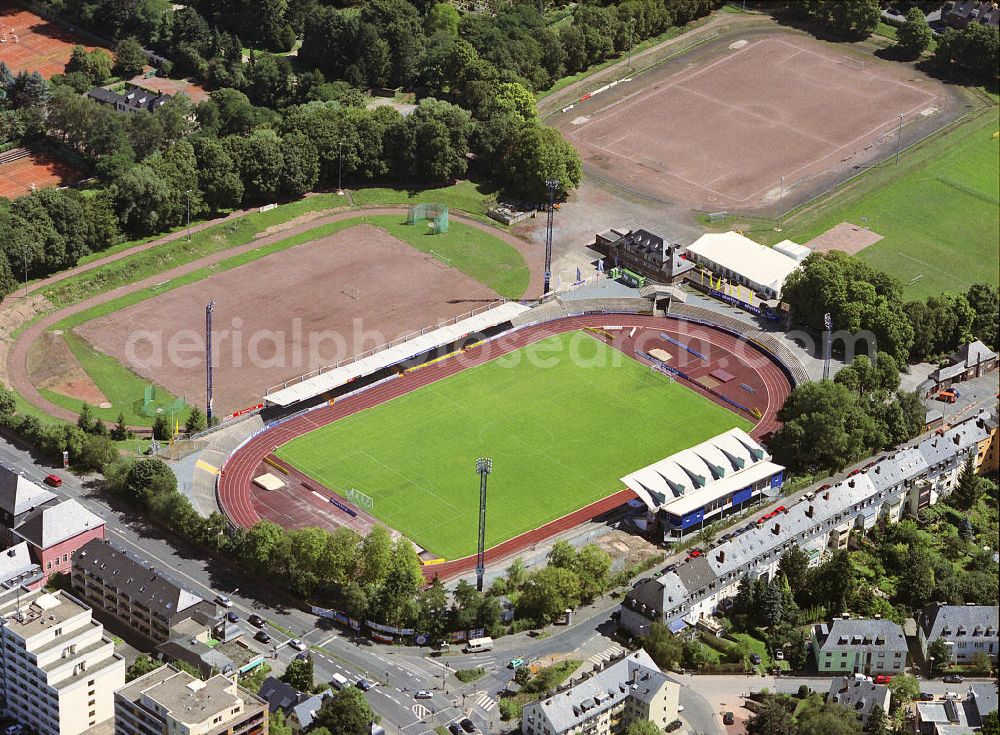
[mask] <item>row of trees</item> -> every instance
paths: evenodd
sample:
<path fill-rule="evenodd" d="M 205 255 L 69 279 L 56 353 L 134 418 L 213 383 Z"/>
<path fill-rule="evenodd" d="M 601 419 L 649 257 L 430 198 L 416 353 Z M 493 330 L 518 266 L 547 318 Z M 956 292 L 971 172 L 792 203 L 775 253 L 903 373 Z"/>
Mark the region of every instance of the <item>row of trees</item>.
<path fill-rule="evenodd" d="M 788 278 L 783 288 L 782 299 L 790 305 L 793 322 L 818 332 L 822 330 L 826 313 L 830 313 L 835 330 L 859 336 L 858 342 L 891 355 L 899 365 L 904 365 L 912 355 L 920 359 L 949 352 L 968 339 L 975 338 L 995 346 L 998 340 L 997 309 L 1000 297 L 996 288 L 982 284 L 973 285 L 965 295 L 931 297 L 925 302 L 903 302 L 901 284 L 896 278 L 844 253 L 812 253 Z M 868 331 L 874 338 L 875 346 L 864 335 Z"/>
<path fill-rule="evenodd" d="M 873 453 L 896 445 L 918 435 L 924 428 L 925 410 L 918 394 L 899 390 L 900 378 L 896 361 L 888 354 L 879 352 L 874 363 L 865 356 L 858 356 L 851 365 L 841 369 L 833 380 L 806 383 L 796 387 L 786 400 L 778 415 L 783 424 L 770 440 L 769 446 L 776 459 L 794 472 L 834 471 Z"/>

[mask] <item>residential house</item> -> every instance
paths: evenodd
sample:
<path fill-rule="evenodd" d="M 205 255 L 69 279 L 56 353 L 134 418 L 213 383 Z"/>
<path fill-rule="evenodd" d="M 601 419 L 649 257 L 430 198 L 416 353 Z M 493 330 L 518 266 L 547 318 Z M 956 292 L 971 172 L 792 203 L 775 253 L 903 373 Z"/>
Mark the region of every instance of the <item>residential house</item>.
<path fill-rule="evenodd" d="M 838 703 L 854 712 L 866 727 L 874 706 L 880 706 L 884 713 L 889 713 L 891 694 L 886 684 L 875 684 L 870 677 L 862 675 L 840 676 L 832 678 L 827 700 Z"/>
<path fill-rule="evenodd" d="M 960 695 L 939 700 L 916 703 L 914 728 L 917 735 L 966 735 L 981 727 L 986 714 L 997 711 L 998 699 L 996 685 L 992 682 L 971 684 L 964 696 Z"/>
<path fill-rule="evenodd" d="M 922 609 L 917 615 L 918 637 L 921 650 L 926 660 L 928 647 L 931 642 L 942 639 L 947 643 L 951 652 L 951 663 L 967 664 L 974 653 L 981 652 L 986 654 L 996 663 L 1000 642 L 998 631 L 1000 627 L 1000 606 L 971 605 L 948 605 L 937 603 Z"/>
<path fill-rule="evenodd" d="M 608 665 L 577 684 L 561 687 L 557 691 L 524 706 L 522 714 L 522 732 L 526 735 L 565 735 L 580 733 L 591 735 L 609 735 L 620 733 L 633 721 L 650 720 L 656 727 L 663 728 L 677 718 L 678 708 L 679 686 L 664 675 L 645 651 L 640 649 Z"/>
<path fill-rule="evenodd" d="M 6 590 L 22 586 L 32 590 L 37 589 L 44 584 L 46 577 L 41 568 L 31 557 L 27 542 L 23 541 L 0 552 L 0 587 Z"/>
<path fill-rule="evenodd" d="M 23 520 L 14 530 L 16 536 L 28 543 L 33 558 L 41 567 L 47 577 L 55 573 L 70 573 L 72 557 L 78 549 L 93 540 L 102 541 L 105 536 L 105 521 L 84 507 L 76 499 L 66 499 L 59 503 L 38 508 L 26 514 Z"/>
<path fill-rule="evenodd" d="M 56 495 L 47 489 L 29 480 L 24 476 L 7 467 L 0 466 L 0 525 L 4 534 L 4 541 L 11 543 L 15 542 L 11 530 L 21 523 L 27 514 L 43 506 L 55 504 L 58 500 Z"/>
<path fill-rule="evenodd" d="M 822 624 L 814 625 L 812 631 L 812 644 L 818 670 L 821 674 L 842 673 L 877 675 L 894 675 L 905 672 L 908 648 L 902 628 L 892 621 L 881 619 L 852 619 L 845 617 L 833 620 L 829 626 Z"/>

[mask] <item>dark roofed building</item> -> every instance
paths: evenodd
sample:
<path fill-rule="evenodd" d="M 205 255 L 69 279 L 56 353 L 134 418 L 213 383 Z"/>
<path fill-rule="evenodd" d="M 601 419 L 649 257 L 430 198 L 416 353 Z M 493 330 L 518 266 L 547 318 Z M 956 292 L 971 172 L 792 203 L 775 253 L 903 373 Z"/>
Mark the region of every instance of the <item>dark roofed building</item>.
<path fill-rule="evenodd" d="M 166 642 L 171 636 L 171 628 L 183 621 L 200 615 L 206 619 L 216 616 L 215 605 L 175 583 L 150 566 L 107 541 L 93 540 L 81 547 L 73 557 L 72 570 L 72 583 L 74 588 L 87 603 L 115 618 L 129 628 L 157 643 Z"/>
<path fill-rule="evenodd" d="M 998 355 L 980 341 L 976 340 L 962 345 L 950 358 L 951 364 L 939 368 L 932 373 L 931 377 L 937 387 L 947 387 L 955 383 L 976 378 L 996 370 L 998 366 Z"/>
<path fill-rule="evenodd" d="M 22 475 L 9 468 L 0 466 L 0 522 L 9 536 L 10 530 L 20 524 L 30 512 L 38 508 L 55 504 L 57 500 L 57 496 L 45 488 L 29 480 Z M 6 540 L 13 542 L 13 537 Z"/>
<path fill-rule="evenodd" d="M 1000 606 L 972 605 L 947 605 L 939 603 L 923 608 L 917 615 L 918 637 L 922 652 L 926 658 L 928 645 L 938 639 L 942 639 L 947 643 L 952 654 L 952 662 L 963 664 L 970 662 L 972 654 L 979 652 L 987 654 L 993 661 L 997 661 L 998 649 L 998 627 L 1000 627 Z"/>
<path fill-rule="evenodd" d="M 116 111 L 124 113 L 135 113 L 141 111 L 153 111 L 164 104 L 172 97 L 168 94 L 147 90 L 136 85 L 128 84 L 123 94 L 101 87 L 94 88 L 86 94 L 89 98 L 99 103 L 113 107 Z"/>
<path fill-rule="evenodd" d="M 685 274 L 694 269 L 695 264 L 681 257 L 682 249 L 680 245 L 666 243 L 663 238 L 643 229 L 634 229 L 623 234 L 616 229 L 597 235 L 595 247 L 607 252 L 611 265 L 628 269 L 647 277 L 659 283 L 672 284 L 679 282 Z"/>
<path fill-rule="evenodd" d="M 836 702 L 851 710 L 866 725 L 873 709 L 877 704 L 887 714 L 890 706 L 890 692 L 888 686 L 883 684 L 875 684 L 872 679 L 866 676 L 856 675 L 836 677 L 832 679 L 827 701 Z"/>
<path fill-rule="evenodd" d="M 844 672 L 877 675 L 893 675 L 905 672 L 908 649 L 902 628 L 892 621 L 883 619 L 859 619 L 837 618 L 830 625 L 818 624 L 813 626 L 813 647 L 819 672 L 824 674 Z"/>
<path fill-rule="evenodd" d="M 102 540 L 105 535 L 105 521 L 84 507 L 76 499 L 67 499 L 57 504 L 44 506 L 26 514 L 23 521 L 14 531 L 15 535 L 28 543 L 33 558 L 41 567 L 46 576 L 57 573 L 70 574 L 71 559 L 78 549 L 93 540 Z"/>

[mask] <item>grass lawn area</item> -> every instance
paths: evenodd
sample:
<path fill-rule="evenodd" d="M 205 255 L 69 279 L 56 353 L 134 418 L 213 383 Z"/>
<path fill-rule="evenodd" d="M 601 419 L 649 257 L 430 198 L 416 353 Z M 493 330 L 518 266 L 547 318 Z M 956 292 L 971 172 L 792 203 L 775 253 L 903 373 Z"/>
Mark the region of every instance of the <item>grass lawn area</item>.
<path fill-rule="evenodd" d="M 529 285 L 530 273 L 521 253 L 502 240 L 477 228 L 457 222 L 450 222 L 448 232 L 432 236 L 423 224 L 407 225 L 396 216 L 366 217 L 368 222 L 386 230 L 391 234 L 423 252 L 432 251 L 450 260 L 450 265 L 491 288 L 506 298 L 517 299 L 523 296 Z"/>
<path fill-rule="evenodd" d="M 495 195 L 482 192 L 473 182 L 461 181 L 453 185 L 444 187 L 415 189 L 373 188 L 363 189 L 350 192 L 355 205 L 411 205 L 419 203 L 442 203 L 453 209 L 482 217 L 495 202 Z M 492 220 L 488 220 L 494 224 L 499 224 Z"/>
<path fill-rule="evenodd" d="M 109 408 L 91 407 L 93 416 L 101 419 L 110 426 L 116 422 L 119 413 L 124 413 L 127 426 L 152 425 L 153 417 L 143 415 L 135 410 L 141 405 L 144 389 L 150 382 L 134 373 L 113 358 L 95 349 L 85 340 L 70 332 L 66 332 L 63 336 L 73 355 L 113 406 Z M 83 402 L 48 390 L 41 390 L 42 395 L 52 402 L 69 410 L 79 412 Z M 159 386 L 155 386 L 155 405 L 159 407 L 167 406 L 177 398 Z M 190 412 L 186 409 L 174 417 L 183 424 Z"/>
<path fill-rule="evenodd" d="M 476 457 L 492 456 L 495 468 L 490 479 L 486 540 L 488 548 L 618 491 L 620 476 L 736 426 L 749 429 L 749 422 L 580 331 L 557 335 L 326 426 L 281 446 L 277 455 L 338 493 L 357 488 L 374 498 L 374 515 L 442 558 L 457 558 L 475 552 L 478 521 L 478 484 L 474 469 Z"/>
<path fill-rule="evenodd" d="M 862 260 L 901 279 L 906 299 L 915 299 L 942 292 L 961 292 L 977 281 L 997 285 L 1000 264 L 1000 142 L 995 107 L 992 111 L 901 156 L 898 168 L 889 162 L 855 179 L 822 204 L 787 218 L 783 233 L 770 233 L 764 230 L 747 233 L 765 243 L 780 235 L 803 243 L 844 220 L 861 225 L 864 217 L 869 228 L 885 238 L 858 254 Z"/>
<path fill-rule="evenodd" d="M 750 652 L 758 654 L 762 660 L 760 666 L 767 668 L 772 667 L 772 662 L 764 642 L 746 633 L 732 633 L 731 637 L 739 643 L 744 644 Z"/>

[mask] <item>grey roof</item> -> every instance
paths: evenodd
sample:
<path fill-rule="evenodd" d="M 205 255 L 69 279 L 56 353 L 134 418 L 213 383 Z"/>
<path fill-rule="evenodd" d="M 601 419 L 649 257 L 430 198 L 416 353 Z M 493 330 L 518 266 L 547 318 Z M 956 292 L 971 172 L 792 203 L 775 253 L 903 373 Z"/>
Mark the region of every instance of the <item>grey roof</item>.
<path fill-rule="evenodd" d="M 925 608 L 919 612 L 918 623 L 929 641 L 942 637 L 949 638 L 963 636 L 997 637 L 1000 626 L 1000 606 L 968 605 L 946 605 L 938 603 Z"/>
<path fill-rule="evenodd" d="M 828 700 L 839 703 L 855 712 L 865 722 L 876 704 L 880 706 L 888 713 L 890 702 L 890 692 L 887 685 L 882 684 L 875 684 L 868 676 L 841 676 L 832 678 Z"/>
<path fill-rule="evenodd" d="M 40 567 L 31 559 L 27 543 L 23 541 L 1 552 L 0 553 L 0 586 L 36 569 L 40 571 Z"/>
<path fill-rule="evenodd" d="M 619 703 L 630 696 L 649 702 L 669 680 L 659 669 L 647 653 L 641 649 L 612 664 L 572 687 L 526 706 L 525 710 L 532 709 L 542 712 L 557 734 L 572 728 Z"/>
<path fill-rule="evenodd" d="M 291 713 L 295 716 L 303 730 L 307 729 L 311 726 L 325 699 L 332 696 L 332 690 L 328 689 L 323 692 L 312 696 L 300 702 L 291 708 Z"/>
<path fill-rule="evenodd" d="M 12 515 L 16 516 L 40 506 L 57 498 L 55 494 L 6 467 L 0 466 L 0 509 Z"/>
<path fill-rule="evenodd" d="M 997 354 L 980 341 L 977 340 L 970 343 L 963 344 L 953 356 L 954 360 L 968 368 L 974 367 L 978 364 L 992 360 L 997 358 Z"/>
<path fill-rule="evenodd" d="M 176 637 L 157 646 L 157 650 L 172 660 L 183 660 L 191 663 L 192 658 L 219 673 L 228 674 L 235 668 L 235 662 L 217 646 L 213 647 L 195 638 Z M 189 654 L 185 657 L 185 652 Z"/>
<path fill-rule="evenodd" d="M 824 639 L 819 641 L 819 649 L 824 653 L 844 651 L 845 652 L 855 651 L 860 647 L 868 647 L 883 648 L 890 651 L 897 650 L 906 652 L 908 650 L 902 627 L 891 621 L 883 619 L 835 619 L 830 626 Z M 821 631 L 819 638 L 824 638 Z"/>
<path fill-rule="evenodd" d="M 300 701 L 300 695 L 291 685 L 273 676 L 268 676 L 261 685 L 258 696 L 267 701 L 271 711 L 281 710 L 286 713 Z"/>
<path fill-rule="evenodd" d="M 56 505 L 40 508 L 29 514 L 15 530 L 17 534 L 39 549 L 48 549 L 55 545 L 84 533 L 105 526 L 104 520 L 84 507 L 75 499 L 68 499 Z"/>
<path fill-rule="evenodd" d="M 996 684 L 993 681 L 972 683 L 969 688 L 980 720 L 986 715 L 998 709 L 998 693 Z"/>
<path fill-rule="evenodd" d="M 178 585 L 144 562 L 131 556 L 106 540 L 95 539 L 86 543 L 74 554 L 73 561 L 74 565 L 97 576 L 106 584 L 128 592 L 132 599 L 141 602 L 151 609 L 168 618 L 203 601 L 201 597 Z"/>

